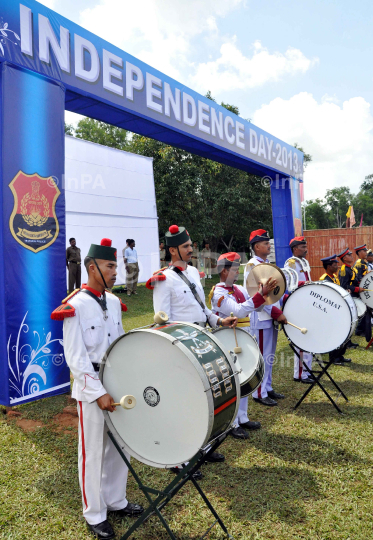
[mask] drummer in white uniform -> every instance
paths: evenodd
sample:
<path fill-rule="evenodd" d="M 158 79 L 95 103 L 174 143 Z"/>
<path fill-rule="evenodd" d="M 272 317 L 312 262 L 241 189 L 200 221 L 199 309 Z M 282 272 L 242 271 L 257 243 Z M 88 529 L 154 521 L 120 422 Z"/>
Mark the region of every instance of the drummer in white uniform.
<path fill-rule="evenodd" d="M 212 327 L 223 326 L 233 327 L 237 322 L 237 317 L 228 317 L 222 318 L 216 315 L 205 306 L 205 297 L 198 269 L 188 265 L 192 258 L 193 251 L 192 244 L 188 231 L 183 227 L 171 225 L 165 235 L 166 243 L 171 256 L 171 266 L 163 271 L 157 271 L 148 281 L 146 285 L 148 289 L 154 289 L 153 300 L 154 312 L 164 311 L 171 321 L 180 321 L 198 324 L 205 327 L 207 323 Z M 207 460 L 211 462 L 220 462 L 225 460 L 224 456 L 214 451 Z M 185 277 L 192 287 L 185 283 L 181 275 Z M 201 473 L 197 476 L 202 477 Z"/>
<path fill-rule="evenodd" d="M 121 312 L 128 310 L 116 296 L 104 290 L 113 287 L 116 280 L 117 270 L 117 250 L 111 246 L 111 240 L 103 239 L 100 245 L 92 244 L 84 262 L 88 275 L 88 283 L 68 296 L 52 314 L 51 318 L 55 320 L 63 320 L 63 334 L 65 358 L 74 378 L 72 397 L 77 400 L 79 419 L 79 438 L 78 455 L 79 479 L 82 496 L 83 514 L 90 532 L 100 539 L 114 539 L 114 532 L 106 517 L 109 510 L 121 517 L 138 516 L 144 511 L 140 505 L 127 502 L 126 494 L 128 468 L 108 436 L 105 427 L 103 411 L 108 411 L 115 414 L 114 399 L 109 395 L 98 377 L 99 365 L 109 345 L 123 333 Z"/>
<path fill-rule="evenodd" d="M 245 288 L 239 285 L 235 284 L 238 278 L 241 259 L 239 254 L 232 252 L 221 255 L 218 259 L 217 264 L 217 269 L 220 276 L 220 283 L 213 287 L 211 293 L 211 303 L 213 311 L 221 317 L 226 317 L 232 313 L 239 318 L 238 323 L 246 319 L 247 323 L 246 331 L 248 331 L 249 325 L 248 317 L 254 310 L 261 310 L 268 293 L 275 288 L 277 284 L 276 280 L 269 279 L 264 287 L 260 286 L 257 294 L 251 298 Z M 250 438 L 245 430 L 251 430 L 260 429 L 261 425 L 260 422 L 250 421 L 247 414 L 248 408 L 248 396 L 241 398 L 238 413 L 234 423 L 234 428 L 230 433 L 234 438 L 245 439 Z"/>
<path fill-rule="evenodd" d="M 298 286 L 302 286 L 307 282 L 311 281 L 310 274 L 310 267 L 306 257 L 308 252 L 307 243 L 303 236 L 293 238 L 288 245 L 291 248 L 293 256 L 286 260 L 284 267 L 288 267 L 296 271 L 298 276 Z M 309 372 L 312 368 L 312 361 L 313 357 L 311 353 L 303 351 L 295 347 L 295 348 L 299 355 L 294 354 L 294 374 L 293 379 L 295 382 L 299 382 L 307 384 L 313 384 L 313 379 L 309 376 Z M 308 369 L 304 369 L 303 365 L 306 365 Z"/>
<path fill-rule="evenodd" d="M 254 401 L 266 406 L 276 406 L 279 399 L 285 399 L 284 395 L 274 391 L 272 385 L 272 371 L 276 348 L 278 331 L 274 327 L 273 321 L 275 320 L 286 325 L 287 321 L 285 315 L 280 311 L 282 300 L 272 305 L 266 305 L 261 312 L 253 312 L 250 318 L 250 333 L 255 336 L 257 341 L 265 363 L 265 371 L 263 380 L 261 384 L 253 394 Z M 259 229 L 251 233 L 250 238 L 250 243 L 254 252 L 254 257 L 250 259 L 245 269 L 244 282 L 245 283 L 251 268 L 259 264 L 268 263 L 267 257 L 271 251 L 270 240 L 267 230 Z"/>

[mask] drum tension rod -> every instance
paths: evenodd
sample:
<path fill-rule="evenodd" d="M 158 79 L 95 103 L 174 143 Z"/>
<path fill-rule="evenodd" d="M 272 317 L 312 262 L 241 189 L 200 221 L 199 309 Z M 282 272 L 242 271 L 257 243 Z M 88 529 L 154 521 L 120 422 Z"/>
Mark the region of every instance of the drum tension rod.
<path fill-rule="evenodd" d="M 205 393 L 211 390 L 212 391 L 216 385 L 220 385 L 221 384 L 225 381 L 232 378 L 236 375 L 240 374 L 242 371 L 242 367 L 240 371 L 237 371 L 233 373 L 233 374 L 227 377 L 226 377 L 220 381 L 217 382 L 214 386 L 210 386 L 209 388 L 204 391 Z"/>

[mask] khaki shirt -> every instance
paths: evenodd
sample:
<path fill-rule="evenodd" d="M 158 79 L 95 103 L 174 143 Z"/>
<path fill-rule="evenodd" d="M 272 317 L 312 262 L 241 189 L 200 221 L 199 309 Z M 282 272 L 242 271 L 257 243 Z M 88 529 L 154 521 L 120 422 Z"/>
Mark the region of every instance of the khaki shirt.
<path fill-rule="evenodd" d="M 69 246 L 66 251 L 66 262 L 68 263 L 70 262 L 81 263 L 81 249 L 75 246 Z"/>
<path fill-rule="evenodd" d="M 203 250 L 202 248 L 201 254 L 203 258 L 203 259 L 207 260 L 211 260 L 211 250 L 204 248 Z"/>
<path fill-rule="evenodd" d="M 163 261 L 165 260 L 166 254 L 166 250 L 164 249 L 160 249 L 160 260 Z"/>
<path fill-rule="evenodd" d="M 193 245 L 193 249 L 192 258 L 198 258 L 199 256 L 199 250 L 198 246 L 196 249 Z"/>

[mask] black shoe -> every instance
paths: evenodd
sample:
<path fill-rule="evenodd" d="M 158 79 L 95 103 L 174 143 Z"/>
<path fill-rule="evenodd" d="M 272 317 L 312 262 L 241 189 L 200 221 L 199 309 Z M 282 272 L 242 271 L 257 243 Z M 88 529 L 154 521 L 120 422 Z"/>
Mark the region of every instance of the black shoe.
<path fill-rule="evenodd" d="M 118 510 L 112 511 L 119 517 L 132 517 L 141 515 L 143 513 L 144 509 L 141 505 L 129 502 L 125 508 Z"/>
<path fill-rule="evenodd" d="M 253 398 L 254 401 L 260 403 L 260 404 L 272 407 L 278 405 L 276 401 L 268 396 L 269 397 L 263 398 Z"/>
<path fill-rule="evenodd" d="M 352 360 L 348 358 L 346 358 L 342 356 L 341 359 L 343 363 L 351 363 Z"/>
<path fill-rule="evenodd" d="M 237 439 L 248 439 L 249 437 L 249 436 L 245 430 L 241 427 L 240 426 L 238 427 L 234 427 L 228 434 Z"/>
<path fill-rule="evenodd" d="M 354 349 L 358 348 L 360 346 L 356 343 L 351 342 L 348 346 L 347 344 L 347 348 Z"/>
<path fill-rule="evenodd" d="M 268 390 L 268 395 L 271 399 L 276 400 L 285 399 L 285 395 L 278 393 L 273 390 L 269 391 Z"/>
<path fill-rule="evenodd" d="M 225 459 L 224 455 L 217 452 L 210 453 L 206 460 L 208 462 L 214 463 L 219 462 L 224 462 L 225 460 Z"/>
<path fill-rule="evenodd" d="M 106 520 L 96 525 L 91 525 L 87 523 L 88 530 L 97 538 L 101 540 L 108 540 L 113 539 L 115 538 L 115 534 L 110 523 Z"/>
<path fill-rule="evenodd" d="M 202 471 L 198 470 L 194 472 L 193 475 L 192 475 L 195 480 L 201 480 L 203 477 Z M 179 474 L 181 470 L 180 468 L 175 467 L 169 469 L 175 474 Z"/>
<path fill-rule="evenodd" d="M 365 332 L 362 332 L 358 331 L 360 332 L 355 332 L 355 335 L 358 336 L 365 336 Z"/>
<path fill-rule="evenodd" d="M 303 379 L 294 378 L 293 380 L 296 382 L 300 382 L 304 384 L 311 384 L 315 381 L 309 376 Z"/>
<path fill-rule="evenodd" d="M 246 422 L 241 424 L 240 423 L 240 427 L 245 429 L 248 430 L 257 430 L 261 428 L 261 426 L 260 422 L 250 421 L 250 420 Z"/>
<path fill-rule="evenodd" d="M 344 365 L 344 360 L 343 362 L 342 358 L 337 358 L 333 360 L 333 365 Z"/>

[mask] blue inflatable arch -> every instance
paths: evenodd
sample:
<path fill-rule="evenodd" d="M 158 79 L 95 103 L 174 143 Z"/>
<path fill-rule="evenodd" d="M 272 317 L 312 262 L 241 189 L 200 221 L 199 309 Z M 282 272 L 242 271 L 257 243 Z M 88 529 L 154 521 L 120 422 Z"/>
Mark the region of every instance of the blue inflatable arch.
<path fill-rule="evenodd" d="M 288 241 L 301 230 L 299 187 L 303 172 L 303 153 L 149 66 L 33 0 L 3 0 L 1 5 L 0 36 L 0 73 L 1 217 L 0 251 L 3 255 L 0 265 L 0 404 L 16 404 L 67 391 L 70 384 L 69 371 L 64 361 L 62 345 L 62 324 L 50 321 L 50 314 L 65 295 L 65 214 L 63 185 L 64 161 L 64 109 L 106 122 L 266 178 L 265 182 L 271 185 L 274 237 L 278 264 L 282 264 L 289 254 Z"/>

